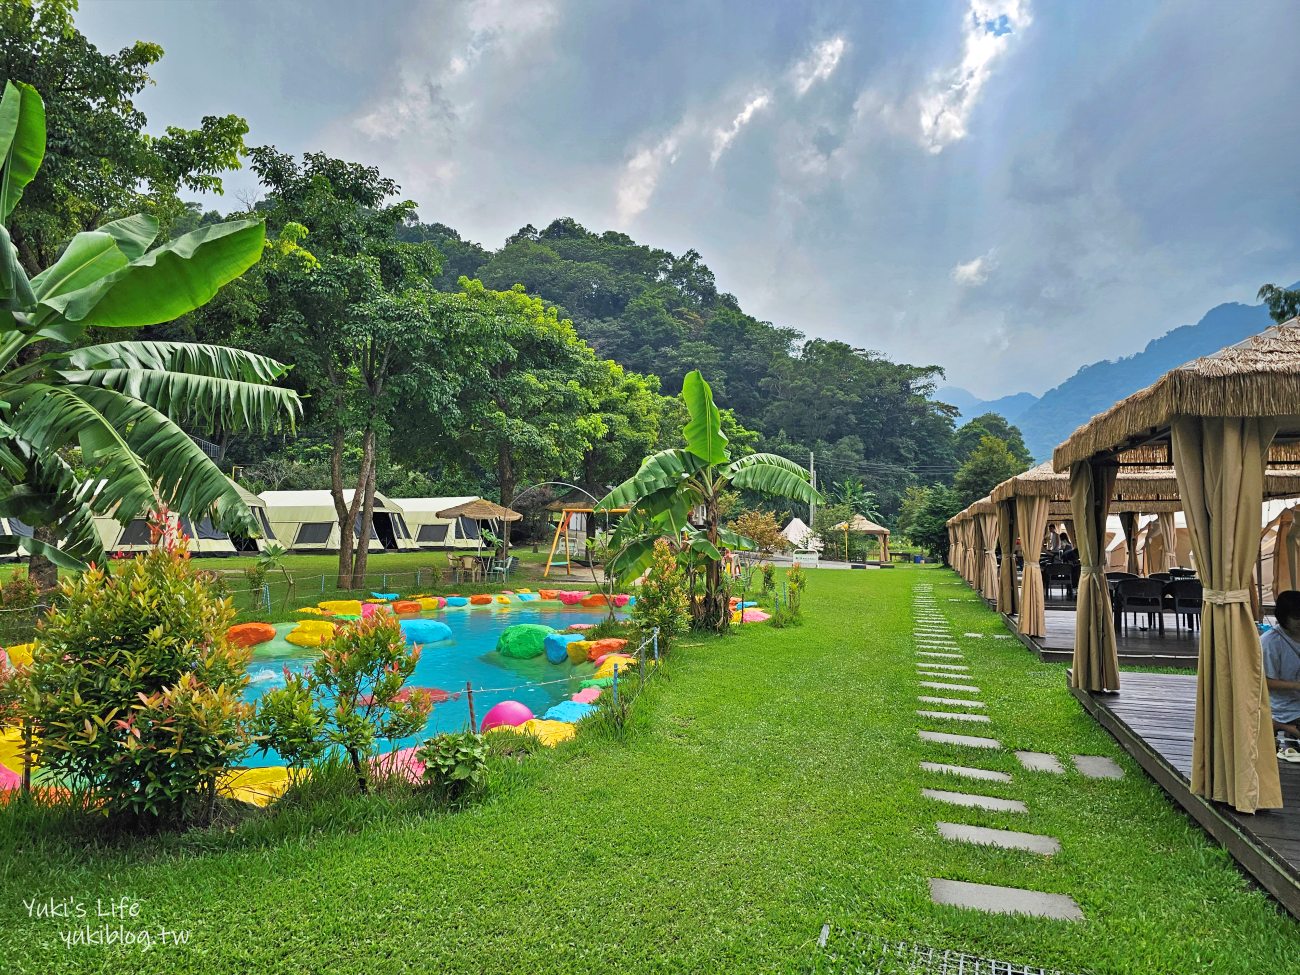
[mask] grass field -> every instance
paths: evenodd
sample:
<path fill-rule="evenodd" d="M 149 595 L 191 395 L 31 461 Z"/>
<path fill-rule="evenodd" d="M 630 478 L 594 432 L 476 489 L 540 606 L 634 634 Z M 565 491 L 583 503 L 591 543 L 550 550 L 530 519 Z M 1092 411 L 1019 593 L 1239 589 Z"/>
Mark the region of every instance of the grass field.
<path fill-rule="evenodd" d="M 946 570 L 908 567 L 886 572 L 812 571 L 802 626 L 778 630 L 758 625 L 724 640 L 686 640 L 620 737 L 603 729 L 514 767 L 497 766 L 488 800 L 460 814 L 424 814 L 399 808 L 366 818 L 354 803 L 283 822 L 255 821 L 230 833 L 210 831 L 98 850 L 29 836 L 0 819 L 0 968 L 7 972 L 58 973 L 801 971 L 812 965 L 822 924 L 1073 971 L 1144 973 L 1296 971 L 1300 928 L 1247 880 L 1082 711 L 1066 690 L 1062 668 L 1040 663 L 1003 631 L 997 618 Z M 1023 773 L 1009 751 L 971 756 L 919 742 L 912 634 L 913 586 L 930 582 L 982 686 L 997 735 L 1008 748 L 1114 756 L 1127 773 L 1119 782 Z M 140 898 L 140 914 L 125 926 L 190 932 L 185 947 L 64 947 L 58 934 L 83 922 L 29 917 L 25 900 L 70 897 L 89 905 L 126 895 Z M 926 889 L 932 876 L 1069 893 L 1087 915 L 1079 924 L 966 912 L 932 905 Z M 1051 834 L 1063 848 L 1054 858 L 947 843 L 934 832 L 937 819 Z M 926 786 L 1022 798 L 1031 811 L 1016 816 L 942 807 L 920 795 Z M 1015 773 L 1012 785 L 960 782 L 920 771 L 922 759 L 974 764 Z"/>

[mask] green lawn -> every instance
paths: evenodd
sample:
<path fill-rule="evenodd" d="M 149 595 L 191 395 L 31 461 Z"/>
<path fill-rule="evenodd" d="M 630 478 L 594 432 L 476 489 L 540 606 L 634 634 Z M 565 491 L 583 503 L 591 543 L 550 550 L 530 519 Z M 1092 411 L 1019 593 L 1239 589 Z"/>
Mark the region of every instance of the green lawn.
<path fill-rule="evenodd" d="M 512 769 L 498 766 L 490 799 L 458 815 L 395 813 L 350 828 L 337 824 L 295 837 L 256 823 L 230 834 L 205 833 L 99 852 L 31 841 L 0 825 L 0 969 L 49 975 L 67 972 L 735 972 L 807 970 L 822 923 L 1077 972 L 1294 972 L 1300 953 L 1300 928 L 1245 878 L 1080 709 L 1066 690 L 1062 668 L 1039 663 L 1016 640 L 964 639 L 960 633 L 1004 633 L 997 618 L 946 570 L 908 567 L 891 571 L 811 573 L 804 626 L 779 630 L 759 625 L 723 641 L 688 641 L 641 700 L 621 739 L 599 731 Z M 1022 773 L 1011 754 L 948 753 L 919 741 L 911 630 L 913 585 L 930 582 L 975 671 L 999 738 L 1010 748 L 1115 756 L 1128 774 L 1121 782 Z M 69 922 L 28 919 L 24 899 L 73 897 L 89 904 L 126 894 L 141 898 L 140 918 L 127 926 L 190 931 L 184 948 L 65 948 L 57 936 Z M 1071 894 L 1087 915 L 1082 924 L 988 916 L 930 905 L 929 876 L 989 882 Z M 934 833 L 939 818 L 1059 836 L 1063 852 L 1052 858 L 946 843 Z M 941 807 L 920 796 L 925 785 L 1018 798 L 1030 805 L 1026 816 Z M 936 778 L 918 770 L 925 759 L 962 762 L 1016 773 L 1011 786 Z"/>

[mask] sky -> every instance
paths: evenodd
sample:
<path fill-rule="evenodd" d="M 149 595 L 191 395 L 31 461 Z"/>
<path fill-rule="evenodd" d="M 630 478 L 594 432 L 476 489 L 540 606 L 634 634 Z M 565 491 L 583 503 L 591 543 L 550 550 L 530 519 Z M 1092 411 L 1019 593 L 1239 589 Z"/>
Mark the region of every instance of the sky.
<path fill-rule="evenodd" d="M 614 229 L 676 253 L 695 248 L 746 311 L 777 324 L 947 370 L 948 381 L 987 398 L 1023 390 L 1040 394 L 1091 361 L 1125 355 L 1224 301 L 1252 302 L 1259 285 L 1300 279 L 1297 182 L 1300 3 L 1276 0 L 1227 5 L 1196 0 L 841 0 L 370 0 L 83 0 L 78 25 L 101 49 L 151 39 L 167 52 L 139 103 L 153 127 L 195 125 L 202 115 L 237 113 L 250 122 L 249 141 L 296 153 L 315 150 L 381 167 L 422 214 L 494 249 L 519 227 L 569 216 L 595 231 Z M 245 200 L 258 189 L 246 170 L 226 179 L 226 194 Z"/>

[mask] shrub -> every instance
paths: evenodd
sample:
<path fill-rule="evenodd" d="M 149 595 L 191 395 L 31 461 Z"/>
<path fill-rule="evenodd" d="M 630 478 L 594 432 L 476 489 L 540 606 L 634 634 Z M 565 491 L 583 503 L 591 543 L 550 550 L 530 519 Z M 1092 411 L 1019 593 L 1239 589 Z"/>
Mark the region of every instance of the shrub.
<path fill-rule="evenodd" d="M 762 566 L 762 576 L 761 591 L 763 595 L 769 597 L 774 593 L 775 589 L 776 568 L 774 564 L 770 562 L 765 562 Z"/>
<path fill-rule="evenodd" d="M 432 708 L 432 698 L 426 692 L 404 686 L 420 660 L 419 648 L 408 648 L 398 620 L 385 613 L 341 627 L 332 640 L 321 644 L 321 657 L 302 675 L 285 671 L 286 687 L 266 693 L 259 705 L 252 724 L 263 750 L 276 749 L 290 764 L 303 765 L 331 752 L 341 752 L 349 760 L 361 793 L 369 793 L 369 762 L 377 753 L 381 740 L 408 737 L 424 727 Z"/>
<path fill-rule="evenodd" d="M 228 645 L 224 635 L 234 616 L 229 603 L 216 597 L 203 577 L 186 560 L 183 546 L 129 560 L 111 577 L 96 567 L 61 585 L 61 600 L 41 624 L 33 652 L 28 712 L 38 743 L 38 761 L 77 788 L 86 790 L 100 812 L 171 822 L 210 816 L 218 778 L 233 765 L 249 744 L 245 724 L 250 709 L 242 701 L 249 650 Z"/>
<path fill-rule="evenodd" d="M 0 607 L 7 609 L 27 609 L 36 606 L 41 600 L 41 590 L 31 579 L 26 570 L 16 568 L 11 573 L 8 579 L 0 582 Z"/>
<path fill-rule="evenodd" d="M 425 764 L 422 784 L 445 802 L 458 802 L 482 788 L 486 781 L 488 745 L 483 736 L 471 731 L 453 734 L 444 733 L 429 739 L 417 750 L 416 757 Z"/>
<path fill-rule="evenodd" d="M 792 621 L 801 618 L 801 600 L 803 592 L 806 586 L 807 578 L 805 571 L 796 562 L 787 572 L 788 600 L 789 615 Z"/>
<path fill-rule="evenodd" d="M 690 623 L 688 590 L 684 574 L 672 549 L 664 539 L 655 542 L 646 578 L 640 586 L 632 612 L 633 621 L 648 633 L 655 628 L 659 628 L 659 651 L 666 653 L 675 637 L 686 629 Z"/>
<path fill-rule="evenodd" d="M 760 552 L 768 553 L 787 551 L 791 545 L 781 530 L 781 526 L 772 511 L 756 509 L 741 514 L 733 520 L 730 526 L 732 530 L 751 540 Z"/>

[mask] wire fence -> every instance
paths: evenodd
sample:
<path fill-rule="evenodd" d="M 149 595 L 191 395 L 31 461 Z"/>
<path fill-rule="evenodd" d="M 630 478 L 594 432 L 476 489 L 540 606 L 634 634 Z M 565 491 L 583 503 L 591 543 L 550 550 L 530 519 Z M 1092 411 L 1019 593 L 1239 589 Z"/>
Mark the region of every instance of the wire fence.
<path fill-rule="evenodd" d="M 817 943 L 818 951 L 811 970 L 819 975 L 850 973 L 854 975 L 1069 975 L 1060 971 L 1023 963 L 979 956 L 962 950 L 940 948 L 915 942 L 901 941 L 833 927 L 828 923 L 823 928 Z"/>

